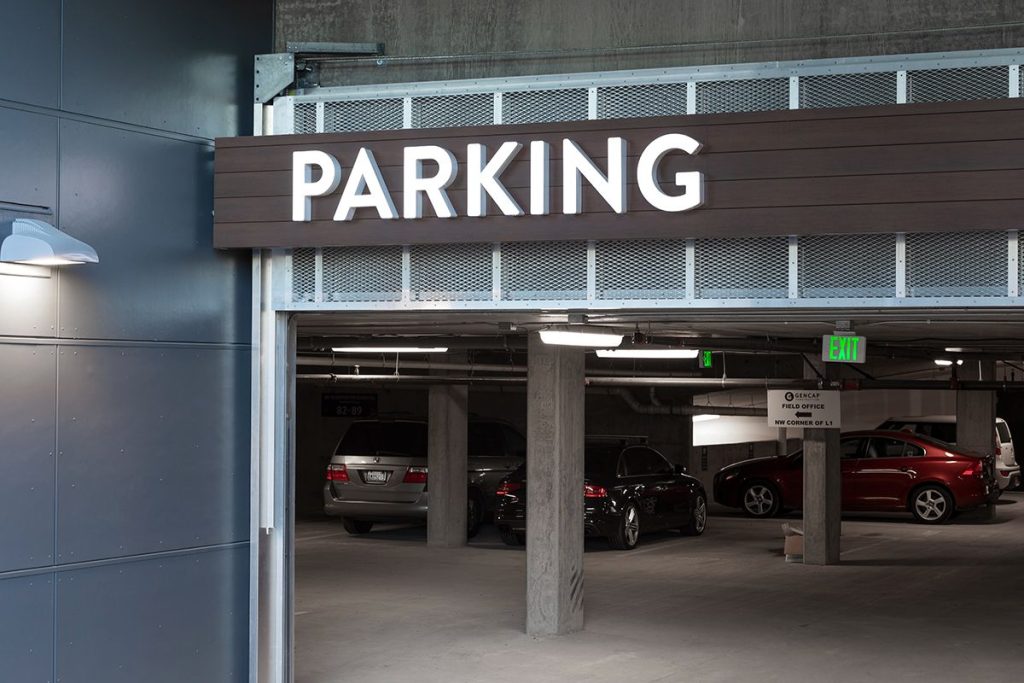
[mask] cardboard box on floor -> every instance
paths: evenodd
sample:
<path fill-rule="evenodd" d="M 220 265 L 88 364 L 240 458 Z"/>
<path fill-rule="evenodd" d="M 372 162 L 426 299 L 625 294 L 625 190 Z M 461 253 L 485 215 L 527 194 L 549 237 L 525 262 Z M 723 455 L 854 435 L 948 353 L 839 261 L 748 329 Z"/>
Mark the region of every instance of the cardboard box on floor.
<path fill-rule="evenodd" d="M 792 562 L 801 561 L 803 557 L 804 547 L 804 543 L 803 530 L 788 523 L 786 523 L 781 526 L 784 534 L 784 554 L 787 562 Z"/>

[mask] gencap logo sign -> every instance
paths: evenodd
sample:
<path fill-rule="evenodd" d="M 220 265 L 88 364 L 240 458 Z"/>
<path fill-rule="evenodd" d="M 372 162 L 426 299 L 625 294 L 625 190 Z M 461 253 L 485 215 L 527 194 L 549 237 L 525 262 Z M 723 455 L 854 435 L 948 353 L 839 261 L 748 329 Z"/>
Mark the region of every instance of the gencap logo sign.
<path fill-rule="evenodd" d="M 371 148 L 361 147 L 352 163 L 332 220 L 351 221 L 358 208 L 374 209 L 381 219 L 418 219 L 424 217 L 424 199 L 438 218 L 453 218 L 457 215 L 447 191 L 461 171 L 452 151 L 434 144 L 404 147 L 402 170 L 402 209 L 399 213 Z M 582 214 L 583 180 L 587 181 L 616 214 L 627 214 L 627 146 L 625 138 L 611 136 L 607 141 L 607 168 L 604 172 L 572 139 L 562 139 L 562 214 Z M 687 134 L 671 133 L 654 138 L 642 151 L 636 165 L 636 181 L 643 198 L 658 211 L 683 212 L 700 206 L 704 200 L 704 180 L 700 171 L 676 172 L 673 181 L 682 192 L 671 194 L 664 191 L 659 182 L 659 167 L 666 154 L 679 151 L 692 155 L 699 153 L 702 145 Z M 467 216 L 487 217 L 491 200 L 502 216 L 523 216 L 527 211 L 501 182 L 501 175 L 525 147 L 518 141 L 503 142 L 489 159 L 489 148 L 476 142 L 466 145 Z M 292 152 L 292 222 L 312 221 L 312 198 L 332 195 L 342 182 L 343 170 L 338 158 L 319 149 Z M 531 216 L 550 214 L 550 143 L 541 140 L 529 141 L 529 182 L 527 208 Z"/>

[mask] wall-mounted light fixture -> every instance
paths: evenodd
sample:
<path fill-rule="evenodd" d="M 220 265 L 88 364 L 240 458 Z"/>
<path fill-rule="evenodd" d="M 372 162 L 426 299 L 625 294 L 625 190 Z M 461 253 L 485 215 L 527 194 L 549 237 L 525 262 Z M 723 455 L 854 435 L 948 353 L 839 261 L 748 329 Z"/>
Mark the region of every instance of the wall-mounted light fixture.
<path fill-rule="evenodd" d="M 0 263 L 47 267 L 99 262 L 97 252 L 91 246 L 60 231 L 49 223 L 37 219 L 17 218 L 0 224 L 0 234 L 3 238 L 0 244 Z"/>

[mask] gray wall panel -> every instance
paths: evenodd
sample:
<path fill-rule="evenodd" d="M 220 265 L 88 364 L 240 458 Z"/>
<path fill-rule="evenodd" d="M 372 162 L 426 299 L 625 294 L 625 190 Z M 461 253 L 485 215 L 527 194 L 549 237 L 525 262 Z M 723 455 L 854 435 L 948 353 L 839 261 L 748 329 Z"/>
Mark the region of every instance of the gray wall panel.
<path fill-rule="evenodd" d="M 3 3 L 0 25 L 0 73 L 0 98 L 55 108 L 58 104 L 59 72 L 60 0 L 23 0 Z"/>
<path fill-rule="evenodd" d="M 0 158 L 6 161 L 0 165 L 0 202 L 41 206 L 56 210 L 57 186 L 57 120 L 53 117 L 0 107 Z M 1 74 L 13 69 L 0 69 Z"/>
<path fill-rule="evenodd" d="M 57 676 L 62 683 L 226 683 L 247 680 L 248 626 L 246 604 L 248 585 L 248 547 L 237 548 L 78 570 L 61 574 L 58 579 L 58 644 Z"/>
<path fill-rule="evenodd" d="M 53 576 L 48 574 L 21 578 L 0 579 L 0 657 L 0 679 L 14 683 L 49 683 L 54 680 L 53 669 Z"/>
<path fill-rule="evenodd" d="M 49 565 L 53 562 L 54 502 L 55 381 L 56 377 L 55 348 L 51 346 L 0 345 L 0 433 L 0 557 L 0 572 Z"/>
<path fill-rule="evenodd" d="M 242 0 L 157 2 L 126 2 L 122 0 L 64 0 L 64 108 L 71 110 L 120 121 L 210 138 L 237 134 L 251 129 L 252 74 L 253 56 L 269 47 L 271 31 L 271 3 Z"/>
<path fill-rule="evenodd" d="M 249 487 L 249 431 L 241 406 L 248 405 L 249 350 L 82 347 L 63 346 L 59 351 L 58 498 L 58 563 L 64 563 L 239 541 L 248 537 Z"/>
<path fill-rule="evenodd" d="M 212 151 L 207 146 L 89 124 L 64 121 L 61 125 L 61 228 L 95 247 L 101 260 L 99 266 L 61 270 L 60 337 L 247 342 L 251 337 L 249 268 L 250 256 L 217 252 L 212 247 Z"/>
<path fill-rule="evenodd" d="M 55 335 L 57 300 L 57 279 L 55 275 L 49 278 L 24 277 L 20 276 L 0 275 L 0 336 L 42 336 L 49 337 Z"/>

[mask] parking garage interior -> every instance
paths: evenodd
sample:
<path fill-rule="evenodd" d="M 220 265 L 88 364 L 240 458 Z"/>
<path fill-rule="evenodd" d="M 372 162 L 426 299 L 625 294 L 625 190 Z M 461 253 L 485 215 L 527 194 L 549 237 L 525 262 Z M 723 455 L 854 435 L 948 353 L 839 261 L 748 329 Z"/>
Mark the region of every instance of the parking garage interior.
<path fill-rule="evenodd" d="M 787 562 L 783 525 L 803 526 L 806 512 L 796 509 L 762 520 L 711 501 L 707 532 L 696 538 L 672 530 L 643 533 L 635 550 L 613 550 L 605 539 L 587 537 L 581 549 L 585 578 L 584 627 L 562 637 L 529 633 L 528 556 L 531 548 L 505 544 L 491 517 L 472 538 L 428 526 L 427 520 L 388 520 L 366 533 L 348 534 L 337 517 L 324 515 L 324 476 L 336 447 L 350 425 L 358 420 L 426 420 L 437 414 L 431 389 L 459 382 L 466 392 L 466 418 L 504 420 L 528 437 L 529 338 L 568 319 L 568 313 L 520 314 L 322 314 L 301 316 L 297 323 L 295 489 L 295 680 L 328 682 L 342 670 L 353 680 L 379 680 L 381 675 L 429 680 L 565 680 L 570 677 L 620 681 L 625 666 L 641 680 L 736 680 L 753 676 L 793 680 L 812 679 L 826 666 L 836 680 L 864 680 L 871 677 L 1012 679 L 1015 657 L 1000 640 L 1013 623 L 1012 611 L 994 610 L 1019 568 L 1024 495 L 1007 489 L 992 506 L 968 511 L 939 526 L 916 523 L 910 512 L 844 511 L 838 556 L 815 564 Z M 731 463 L 801 450 L 804 430 L 772 428 L 766 418 L 766 387 L 836 382 L 842 390 L 842 432 L 874 429 L 894 416 L 962 415 L 987 400 L 1015 434 L 1022 416 L 1017 336 L 1024 321 L 980 311 L 969 316 L 865 314 L 836 319 L 834 311 L 789 315 L 731 315 L 713 319 L 662 311 L 588 316 L 588 322 L 654 343 L 714 352 L 711 367 L 701 368 L 699 358 L 676 360 L 598 359 L 593 349 L 572 350 L 584 358 L 584 422 L 588 442 L 604 439 L 647 443 L 702 482 L 712 499 L 712 476 Z M 866 364 L 822 364 L 821 338 L 839 327 L 870 338 Z M 334 349 L 378 347 L 448 348 L 448 353 L 345 353 Z"/>

